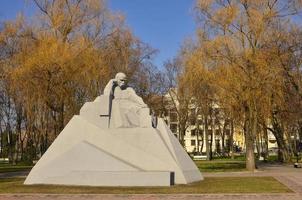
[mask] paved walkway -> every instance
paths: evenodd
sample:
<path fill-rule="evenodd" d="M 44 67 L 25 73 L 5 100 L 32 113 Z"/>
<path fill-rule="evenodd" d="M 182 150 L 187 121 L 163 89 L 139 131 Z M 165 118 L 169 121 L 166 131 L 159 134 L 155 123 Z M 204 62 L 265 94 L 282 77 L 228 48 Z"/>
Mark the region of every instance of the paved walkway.
<path fill-rule="evenodd" d="M 41 200 L 39 199 L 48 200 L 65 200 L 69 199 L 76 200 L 127 200 L 180 200 L 184 199 L 189 200 L 302 200 L 302 168 L 297 169 L 290 165 L 266 165 L 261 167 L 254 173 L 244 172 L 222 173 L 204 173 L 203 175 L 206 177 L 228 177 L 265 176 L 272 176 L 285 185 L 295 192 L 294 193 L 284 194 L 174 194 L 170 195 L 156 194 L 132 195 L 116 195 L 100 194 L 96 195 L 94 194 L 72 195 L 42 194 L 14 194 L 0 195 L 0 200 Z"/>
<path fill-rule="evenodd" d="M 3 178 L 8 178 L 21 177 L 25 177 L 29 174 L 30 170 L 28 170 L 24 171 L 12 172 L 0 173 L 0 179 Z"/>

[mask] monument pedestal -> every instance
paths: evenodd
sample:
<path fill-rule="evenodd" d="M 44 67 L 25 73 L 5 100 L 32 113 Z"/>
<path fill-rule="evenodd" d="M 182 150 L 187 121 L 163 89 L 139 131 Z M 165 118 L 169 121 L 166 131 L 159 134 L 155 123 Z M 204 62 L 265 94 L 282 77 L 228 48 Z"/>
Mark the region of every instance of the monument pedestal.
<path fill-rule="evenodd" d="M 81 110 L 80 114 L 73 117 L 46 152 L 30 172 L 24 183 L 28 185 L 33 184 L 50 184 L 73 185 L 104 186 L 167 186 L 175 184 L 185 184 L 197 181 L 204 179 L 195 164 L 187 154 L 161 118 L 159 119 L 157 128 L 152 128 L 150 116 L 145 117 L 145 123 L 150 120 L 149 127 L 115 128 L 108 128 L 108 118 L 100 116 L 109 111 L 102 108 L 102 99 L 107 99 L 105 95 L 97 98 L 94 102 L 86 103 Z"/>

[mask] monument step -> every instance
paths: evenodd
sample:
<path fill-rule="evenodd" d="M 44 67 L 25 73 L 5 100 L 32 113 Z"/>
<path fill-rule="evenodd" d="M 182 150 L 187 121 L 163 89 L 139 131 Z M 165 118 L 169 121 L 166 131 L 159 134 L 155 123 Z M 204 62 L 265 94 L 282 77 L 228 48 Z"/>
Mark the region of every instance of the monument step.
<path fill-rule="evenodd" d="M 79 185 L 86 186 L 84 185 L 93 186 L 169 186 L 174 185 L 174 172 L 162 171 L 112 171 L 72 171 L 64 176 L 50 177 L 44 179 L 42 184 L 70 185 Z M 39 184 L 38 182 L 34 184 Z"/>

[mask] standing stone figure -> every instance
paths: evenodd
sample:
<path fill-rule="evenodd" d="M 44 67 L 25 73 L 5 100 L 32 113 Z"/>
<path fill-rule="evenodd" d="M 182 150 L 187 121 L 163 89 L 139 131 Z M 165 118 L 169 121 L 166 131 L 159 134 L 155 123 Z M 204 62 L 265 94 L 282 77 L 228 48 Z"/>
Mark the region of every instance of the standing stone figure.
<path fill-rule="evenodd" d="M 110 127 L 120 128 L 133 127 L 150 127 L 151 125 L 150 119 L 149 114 L 149 109 L 145 103 L 143 102 L 142 98 L 138 96 L 135 92 L 133 88 L 127 86 L 127 76 L 123 73 L 120 72 L 116 74 L 115 78 L 110 80 L 106 86 L 104 90 L 104 95 L 108 95 L 110 99 L 111 108 L 110 109 Z"/>

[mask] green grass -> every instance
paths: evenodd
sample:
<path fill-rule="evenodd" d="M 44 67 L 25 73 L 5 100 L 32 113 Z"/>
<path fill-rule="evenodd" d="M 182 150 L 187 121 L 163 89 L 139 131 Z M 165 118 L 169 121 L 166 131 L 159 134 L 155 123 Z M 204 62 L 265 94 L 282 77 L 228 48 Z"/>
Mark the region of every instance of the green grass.
<path fill-rule="evenodd" d="M 211 161 L 195 161 L 196 164 L 201 172 L 227 172 L 240 171 L 244 171 L 245 169 L 245 163 L 244 161 L 236 160 L 213 160 Z M 24 171 L 29 170 L 33 167 L 32 166 L 20 164 L 16 165 L 12 165 L 7 163 L 5 164 L 1 163 L 3 164 L 0 164 L 0 173 L 13 172 Z"/>
<path fill-rule="evenodd" d="M 229 172 L 242 171 L 246 170 L 245 167 L 245 161 L 235 160 L 214 160 L 210 161 L 194 161 L 201 172 Z M 0 164 L 0 173 L 13 172 L 24 171 L 29 170 L 33 167 L 32 166 L 24 165 L 18 165 L 4 164 Z"/>
<path fill-rule="evenodd" d="M 226 161 L 221 160 L 219 161 L 216 160 L 212 161 L 195 161 L 195 163 L 201 172 L 229 172 L 244 171 L 246 170 L 246 166 L 245 161 L 230 161 L 226 160 Z"/>
<path fill-rule="evenodd" d="M 177 185 L 169 187 L 98 187 L 76 186 L 43 185 L 23 185 L 24 178 L 16 178 L 0 179 L 0 193 L 37 193 L 74 194 L 155 194 L 173 194 L 188 193 L 193 194 L 216 193 L 288 193 L 292 191 L 280 183 L 272 177 L 212 177 L 196 183 L 185 185 Z"/>
<path fill-rule="evenodd" d="M 276 155 L 269 155 L 266 161 L 263 162 L 275 163 L 279 163 L 278 156 Z M 293 163 L 297 162 L 297 158 L 298 157 L 294 156 L 292 157 L 291 158 L 291 163 Z M 298 162 L 301 163 L 302 163 L 302 156 L 299 156 L 298 158 Z"/>
<path fill-rule="evenodd" d="M 278 160 L 278 156 L 276 155 L 269 155 L 266 161 L 269 162 L 277 162 Z"/>

